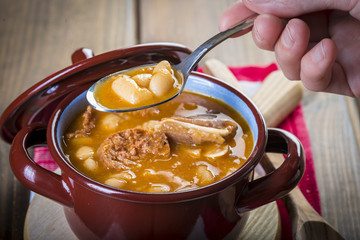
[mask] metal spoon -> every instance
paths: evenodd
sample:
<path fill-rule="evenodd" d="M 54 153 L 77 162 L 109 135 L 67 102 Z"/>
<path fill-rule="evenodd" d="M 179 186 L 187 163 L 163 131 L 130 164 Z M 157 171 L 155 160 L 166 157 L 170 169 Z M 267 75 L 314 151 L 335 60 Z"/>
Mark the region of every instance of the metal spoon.
<path fill-rule="evenodd" d="M 176 97 L 182 93 L 185 87 L 187 79 L 190 73 L 204 56 L 208 52 L 217 45 L 235 34 L 242 35 L 250 31 L 255 19 L 258 14 L 253 14 L 245 19 L 240 23 L 232 28 L 225 31 L 219 33 L 208 40 L 201 45 L 191 53 L 188 57 L 178 64 L 171 66 L 176 70 L 182 78 L 182 83 L 180 88 L 178 92 L 173 96 L 168 99 L 152 104 L 144 106 L 131 108 L 121 109 L 112 109 L 105 107 L 98 103 L 94 97 L 94 90 L 97 84 L 98 84 L 109 79 L 109 76 L 104 77 L 98 81 L 88 89 L 86 96 L 87 100 L 92 107 L 98 110 L 106 112 L 122 112 L 133 111 L 142 109 L 147 108 L 161 104 L 170 100 Z"/>

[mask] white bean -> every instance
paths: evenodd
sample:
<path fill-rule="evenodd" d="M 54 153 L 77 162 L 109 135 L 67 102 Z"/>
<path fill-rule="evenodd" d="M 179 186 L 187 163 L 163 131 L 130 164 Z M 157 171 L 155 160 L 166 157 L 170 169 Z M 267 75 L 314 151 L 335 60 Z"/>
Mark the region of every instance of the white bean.
<path fill-rule="evenodd" d="M 214 177 L 212 173 L 208 170 L 207 166 L 201 165 L 197 168 L 196 176 L 198 177 L 200 185 L 206 185 L 212 183 L 214 181 Z"/>
<path fill-rule="evenodd" d="M 83 146 L 81 147 L 77 150 L 75 154 L 78 159 L 82 160 L 92 157 L 94 155 L 94 151 L 92 147 L 87 146 Z"/>
<path fill-rule="evenodd" d="M 138 85 L 138 86 L 142 87 L 146 87 L 146 89 L 149 85 L 152 75 L 153 74 L 147 74 L 143 73 L 145 74 L 138 74 L 133 77 L 132 77 Z"/>
<path fill-rule="evenodd" d="M 101 124 L 104 129 L 109 130 L 115 130 L 118 126 L 120 121 L 121 123 L 122 119 L 120 116 L 119 116 L 115 114 L 109 114 L 107 115 L 101 119 Z"/>
<path fill-rule="evenodd" d="M 155 67 L 153 71 L 153 75 L 154 74 L 158 72 L 162 72 L 167 73 L 167 72 L 171 73 L 171 66 L 169 62 L 165 60 L 164 60 L 160 62 L 155 66 Z"/>
<path fill-rule="evenodd" d="M 121 188 L 125 186 L 124 185 L 128 182 L 124 181 L 126 180 L 114 178 L 110 178 L 106 180 L 105 183 L 106 184 L 117 188 Z"/>
<path fill-rule="evenodd" d="M 148 192 L 157 193 L 168 192 L 170 191 L 170 187 L 168 185 L 164 184 L 153 184 L 148 190 Z"/>
<path fill-rule="evenodd" d="M 161 122 L 157 120 L 150 120 L 146 122 L 145 122 L 141 125 L 138 127 L 145 129 L 153 131 L 156 131 L 157 129 L 160 125 L 159 123 Z"/>
<path fill-rule="evenodd" d="M 165 74 L 162 72 L 158 72 L 152 76 L 149 86 L 149 88 L 157 97 L 162 96 L 166 93 L 173 87 L 174 81 L 171 74 Z"/>
<path fill-rule="evenodd" d="M 117 79 L 113 81 L 112 86 L 113 91 L 121 98 L 128 102 L 132 104 L 138 104 L 147 101 L 153 97 L 153 95 L 148 89 L 139 87 L 137 84 L 133 79 L 126 77 L 122 75 L 117 78 Z"/>
<path fill-rule="evenodd" d="M 91 158 L 89 158 L 84 161 L 84 165 L 88 170 L 93 171 L 97 169 L 97 164 L 95 160 Z"/>
<path fill-rule="evenodd" d="M 120 179 L 125 180 L 130 180 L 136 177 L 135 173 L 129 170 L 130 171 L 125 171 L 112 175 L 112 178 Z"/>

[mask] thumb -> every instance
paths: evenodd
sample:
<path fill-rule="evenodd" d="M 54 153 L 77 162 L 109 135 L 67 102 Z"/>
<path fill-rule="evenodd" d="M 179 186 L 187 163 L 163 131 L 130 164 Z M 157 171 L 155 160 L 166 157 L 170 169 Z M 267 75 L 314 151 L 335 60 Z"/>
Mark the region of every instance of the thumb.
<path fill-rule="evenodd" d="M 313 12 L 324 10 L 335 10 L 333 9 L 349 12 L 352 16 L 358 20 L 360 20 L 360 0 L 346 1 L 340 0 L 284 0 L 243 0 L 243 3 L 251 10 L 261 14 L 266 13 L 274 15 L 279 17 L 284 18 L 294 17 Z"/>
<path fill-rule="evenodd" d="M 254 12 L 250 10 L 240 1 L 236 2 L 226 10 L 224 11 L 219 20 L 219 22 L 218 26 L 221 32 L 222 31 L 223 31 L 235 26 L 235 25 L 239 23 L 246 18 L 254 14 Z"/>

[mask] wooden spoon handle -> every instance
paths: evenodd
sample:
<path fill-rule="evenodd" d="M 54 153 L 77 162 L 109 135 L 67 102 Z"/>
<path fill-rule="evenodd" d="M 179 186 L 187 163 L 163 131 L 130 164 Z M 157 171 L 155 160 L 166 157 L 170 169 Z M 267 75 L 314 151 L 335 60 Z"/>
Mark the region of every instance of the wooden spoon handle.
<path fill-rule="evenodd" d="M 268 75 L 259 89 L 254 95 L 252 99 L 263 115 L 268 127 L 275 127 L 285 119 L 299 104 L 303 95 L 303 89 L 302 85 L 299 81 L 294 82 L 287 80 L 281 71 L 276 71 Z M 282 199 L 288 211 L 292 225 L 294 239 L 322 239 L 330 237 L 330 239 L 343 239 L 312 207 L 308 202 L 298 187 L 297 187 Z M 205 73 L 212 75 L 232 85 L 245 93 L 240 87 L 236 78 L 225 64 L 215 59 L 210 59 L 206 61 L 203 69 Z M 285 158 L 281 155 L 277 154 L 265 153 L 261 161 L 261 165 L 267 173 L 271 172 L 277 167 L 281 165 Z"/>
<path fill-rule="evenodd" d="M 240 85 L 238 80 L 237 79 L 225 64 L 216 59 L 209 59 L 205 61 L 203 68 L 204 73 L 213 76 L 230 84 L 239 90 L 239 91 L 244 92 Z"/>
<path fill-rule="evenodd" d="M 289 215 L 292 227 L 293 238 L 298 240 L 317 239 L 324 239 L 343 240 L 344 238 L 323 218 L 317 213 L 309 203 L 298 187 L 295 187 L 289 194 L 282 198 L 282 202 L 283 202 L 286 208 Z M 269 173 L 273 171 L 277 167 L 282 164 L 284 159 L 282 155 L 270 153 L 264 155 L 261 161 L 261 164 L 265 171 L 265 172 Z"/>
<path fill-rule="evenodd" d="M 268 127 L 275 127 L 279 125 L 299 104 L 302 98 L 303 94 L 303 88 L 301 82 L 297 81 L 289 81 L 279 69 L 269 74 L 263 82 L 261 86 L 257 92 L 251 98 L 258 107 L 264 118 Z"/>

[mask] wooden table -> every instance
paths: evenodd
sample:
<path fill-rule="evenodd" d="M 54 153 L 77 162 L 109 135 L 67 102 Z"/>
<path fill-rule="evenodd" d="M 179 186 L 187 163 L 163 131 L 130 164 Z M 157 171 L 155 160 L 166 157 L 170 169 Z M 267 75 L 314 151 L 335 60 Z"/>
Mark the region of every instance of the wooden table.
<path fill-rule="evenodd" d="M 109 0 L 56 0 L 50 1 L 34 0 L 30 1 L 14 0 L 0 0 L 0 112 L 4 110 L 9 103 L 25 90 L 49 74 L 71 64 L 70 57 L 73 51 L 80 47 L 91 47 L 97 54 L 139 43 L 158 42 L 174 42 L 183 44 L 193 49 L 209 37 L 218 32 L 217 23 L 219 16 L 234 0 L 220 1 L 196 0 L 125 0 L 121 1 Z M 359 111 L 356 100 L 331 94 L 306 92 L 303 102 L 304 112 L 311 138 L 318 184 L 321 197 L 322 215 L 347 239 L 360 239 L 360 136 Z M 22 239 L 24 219 L 28 204 L 28 191 L 13 176 L 8 161 L 9 145 L 0 139 L 0 239 Z M 257 49 L 252 41 L 251 36 L 247 35 L 240 39 L 228 40 L 209 53 L 208 57 L 215 57 L 229 65 L 265 65 L 275 61 L 273 53 Z"/>

